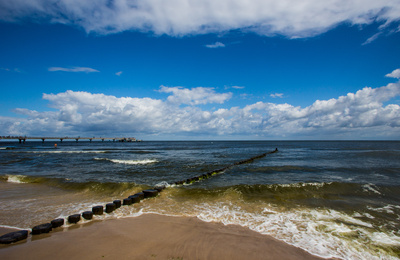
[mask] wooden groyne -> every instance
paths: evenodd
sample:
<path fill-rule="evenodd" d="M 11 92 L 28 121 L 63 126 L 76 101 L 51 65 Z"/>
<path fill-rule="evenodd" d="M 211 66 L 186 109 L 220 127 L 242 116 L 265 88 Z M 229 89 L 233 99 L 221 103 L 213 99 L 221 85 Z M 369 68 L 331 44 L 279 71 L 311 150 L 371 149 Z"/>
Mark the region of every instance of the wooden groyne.
<path fill-rule="evenodd" d="M 49 136 L 45 137 L 27 136 L 0 136 L 0 140 L 19 140 L 19 143 L 25 143 L 27 139 L 28 140 L 42 140 L 42 142 L 45 142 L 45 140 L 60 140 L 61 143 L 65 140 L 74 140 L 77 142 L 80 140 L 87 140 L 91 142 L 95 140 L 102 141 L 104 142 L 105 140 L 123 142 L 138 142 L 143 141 L 137 139 L 133 137 L 79 137 L 81 136 L 75 137 L 71 137 L 67 136 L 61 137 L 53 137 Z"/>
<path fill-rule="evenodd" d="M 277 147 L 274 151 L 264 153 L 260 155 L 255 156 L 248 159 L 233 163 L 233 164 L 223 168 L 219 169 L 191 178 L 184 180 L 179 181 L 174 183 L 174 185 L 183 185 L 192 184 L 192 183 L 207 179 L 218 174 L 223 172 L 235 166 L 247 163 L 249 163 L 257 159 L 259 159 L 265 157 L 266 155 L 278 152 L 278 151 Z"/>
<path fill-rule="evenodd" d="M 91 211 L 86 211 L 79 214 L 75 214 L 68 216 L 67 221 L 70 224 L 76 224 L 83 218 L 90 221 L 94 215 L 103 215 L 104 213 L 109 214 L 116 210 L 122 206 L 127 206 L 138 203 L 142 200 L 155 197 L 167 187 L 163 185 L 161 186 L 157 186 L 152 189 L 143 190 L 122 200 L 116 200 L 103 206 L 103 205 L 94 206 Z M 173 183 L 173 186 L 187 185 L 196 182 L 204 180 L 223 172 L 235 166 L 253 162 L 254 160 L 262 158 L 269 154 L 272 154 L 278 152 L 277 148 L 273 151 L 264 153 L 260 155 L 252 157 L 251 158 L 234 163 L 226 167 L 212 171 L 208 173 L 184 180 Z M 62 217 L 51 221 L 50 223 L 46 223 L 35 226 L 31 229 L 31 235 L 36 235 L 46 233 L 48 233 L 54 229 L 63 226 L 65 221 Z M 21 230 L 8 233 L 0 237 L 0 244 L 11 244 L 28 238 L 29 230 Z"/>

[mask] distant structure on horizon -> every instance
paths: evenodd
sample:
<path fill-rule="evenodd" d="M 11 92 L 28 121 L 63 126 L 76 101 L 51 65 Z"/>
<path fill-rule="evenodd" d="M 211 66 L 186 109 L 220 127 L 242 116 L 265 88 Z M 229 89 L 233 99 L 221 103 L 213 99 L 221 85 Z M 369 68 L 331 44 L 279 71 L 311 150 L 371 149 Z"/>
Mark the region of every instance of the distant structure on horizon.
<path fill-rule="evenodd" d="M 0 140 L 19 140 L 19 143 L 25 143 L 27 139 L 34 140 L 42 140 L 42 142 L 45 142 L 45 140 L 52 140 L 57 139 L 61 141 L 59 142 L 63 142 L 63 140 L 74 140 L 77 142 L 80 140 L 88 140 L 91 142 L 94 140 L 100 140 L 104 142 L 106 140 L 112 140 L 114 143 L 115 141 L 122 142 L 140 142 L 143 140 L 139 140 L 133 137 L 79 137 L 81 136 L 75 137 L 67 137 L 69 136 L 61 137 L 44 137 L 24 136 L 12 136 L 8 135 L 10 136 L 0 136 Z"/>

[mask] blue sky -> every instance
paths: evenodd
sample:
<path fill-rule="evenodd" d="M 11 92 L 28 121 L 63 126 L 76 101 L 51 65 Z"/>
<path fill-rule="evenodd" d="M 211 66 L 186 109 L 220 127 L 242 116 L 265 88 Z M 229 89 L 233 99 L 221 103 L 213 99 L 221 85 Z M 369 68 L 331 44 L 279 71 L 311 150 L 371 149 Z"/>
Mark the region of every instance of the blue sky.
<path fill-rule="evenodd" d="M 145 140 L 192 139 L 396 139 L 400 138 L 400 69 L 400 1 L 349 1 L 333 0 L 322 4 L 317 0 L 295 1 L 259 1 L 223 0 L 217 3 L 211 1 L 177 0 L 165 5 L 165 1 L 153 0 L 146 2 L 121 0 L 111 1 L 29 1 L 0 2 L 0 135 L 109 136 L 134 136 Z"/>

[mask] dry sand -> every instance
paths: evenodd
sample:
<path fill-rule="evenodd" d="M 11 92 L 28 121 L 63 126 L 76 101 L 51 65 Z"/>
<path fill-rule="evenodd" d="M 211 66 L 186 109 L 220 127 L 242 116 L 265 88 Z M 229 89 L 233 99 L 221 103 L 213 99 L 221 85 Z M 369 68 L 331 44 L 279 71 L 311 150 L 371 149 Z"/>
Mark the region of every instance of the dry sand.
<path fill-rule="evenodd" d="M 176 259 L 268 259 L 321 259 L 302 250 L 265 235 L 260 234 L 243 227 L 237 226 L 203 222 L 195 218 L 183 217 L 172 217 L 149 214 L 134 218 L 111 220 L 82 225 L 75 225 L 67 230 L 60 228 L 48 234 L 31 236 L 26 240 L 12 245 L 0 247 L 0 259 L 107 259 Z"/>

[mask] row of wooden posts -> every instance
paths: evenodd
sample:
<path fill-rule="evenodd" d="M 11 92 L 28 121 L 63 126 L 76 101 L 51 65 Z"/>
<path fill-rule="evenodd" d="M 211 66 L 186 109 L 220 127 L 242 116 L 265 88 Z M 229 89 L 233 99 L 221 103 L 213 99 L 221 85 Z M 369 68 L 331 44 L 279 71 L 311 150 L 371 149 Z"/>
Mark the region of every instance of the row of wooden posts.
<path fill-rule="evenodd" d="M 142 200 L 147 198 L 156 197 L 160 191 L 162 191 L 166 186 L 158 186 L 153 189 L 143 190 L 143 191 L 130 196 L 122 200 L 115 200 L 111 203 L 107 203 L 104 208 L 102 205 L 94 206 L 91 211 L 86 211 L 79 214 L 75 214 L 68 216 L 67 220 L 69 224 L 75 224 L 79 222 L 83 218 L 90 221 L 93 217 L 93 215 L 103 215 L 104 211 L 109 214 L 122 206 L 126 206 L 138 203 Z M 33 227 L 31 233 L 33 235 L 37 235 L 45 233 L 48 233 L 54 229 L 63 226 L 65 222 L 64 218 L 57 218 L 48 223 L 41 224 Z M 17 242 L 25 239 L 28 237 L 29 231 L 27 230 L 22 230 L 8 233 L 0 237 L 0 244 L 8 244 Z"/>
<path fill-rule="evenodd" d="M 71 224 L 76 224 L 83 218 L 90 221 L 94 215 L 101 215 L 105 212 L 109 214 L 122 206 L 126 206 L 138 203 L 142 200 L 148 198 L 156 197 L 166 186 L 157 186 L 152 189 L 148 189 L 130 196 L 122 200 L 115 200 L 111 203 L 107 203 L 104 208 L 102 205 L 94 206 L 91 211 L 86 211 L 80 214 L 76 214 L 68 216 L 67 221 Z M 269 152 L 241 161 L 235 163 L 229 166 L 198 176 L 173 183 L 173 185 L 177 186 L 190 184 L 209 178 L 234 166 L 251 162 L 257 159 L 264 157 L 268 154 L 276 153 L 279 149 L 275 149 L 274 151 Z M 41 224 L 32 228 L 31 235 L 36 235 L 44 233 L 48 233 L 54 229 L 63 226 L 65 221 L 63 218 L 53 219 L 50 223 Z M 8 233 L 0 237 L 0 244 L 8 244 L 20 241 L 28 238 L 29 230 L 22 230 Z"/>

